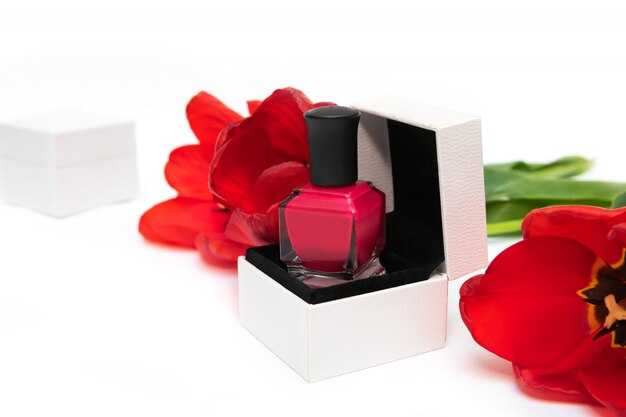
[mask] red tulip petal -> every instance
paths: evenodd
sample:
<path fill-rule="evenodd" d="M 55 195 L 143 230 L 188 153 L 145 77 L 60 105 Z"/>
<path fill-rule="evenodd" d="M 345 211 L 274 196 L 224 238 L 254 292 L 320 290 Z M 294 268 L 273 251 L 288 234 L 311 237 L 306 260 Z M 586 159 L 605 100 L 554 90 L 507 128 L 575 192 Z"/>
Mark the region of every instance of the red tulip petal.
<path fill-rule="evenodd" d="M 251 100 L 247 101 L 248 110 L 250 115 L 254 114 L 255 112 L 258 108 L 261 103 L 261 101 L 259 100 Z"/>
<path fill-rule="evenodd" d="M 165 168 L 165 176 L 167 181 L 171 187 L 178 191 L 180 197 L 190 197 L 207 200 L 212 200 L 212 195 L 208 187 L 208 175 L 210 163 L 210 156 L 206 146 L 198 145 L 188 145 L 176 149 L 170 154 L 168 162 Z"/>
<path fill-rule="evenodd" d="M 596 207 L 582 206 L 557 206 L 532 211 L 525 219 L 522 226 L 525 238 L 540 236 L 558 236 L 573 239 L 583 244 L 607 262 L 613 264 L 621 260 L 623 253 L 623 242 L 617 242 L 606 239 L 610 231 L 617 224 L 626 222 L 626 208 L 611 210 Z"/>
<path fill-rule="evenodd" d="M 328 106 L 335 106 L 338 105 L 332 102 L 318 102 L 313 105 L 314 108 Z"/>
<path fill-rule="evenodd" d="M 541 371 L 523 368 L 515 365 L 513 367 L 518 384 L 523 391 L 532 396 L 554 401 L 569 401 L 596 404 L 598 403 L 589 393 L 581 381 L 576 369 L 564 373 L 556 374 L 547 374 Z"/>
<path fill-rule="evenodd" d="M 593 364 L 580 370 L 580 376 L 583 383 L 589 392 L 600 402 L 612 410 L 617 416 L 626 416 L 626 357 L 621 360 L 612 363 L 608 363 L 601 365 Z"/>
<path fill-rule="evenodd" d="M 223 237 L 214 238 L 201 234 L 196 237 L 195 245 L 205 261 L 212 264 L 232 266 L 236 266 L 237 257 L 244 255 L 248 246 L 233 241 Z"/>
<path fill-rule="evenodd" d="M 303 113 L 309 109 L 323 105 L 330 105 L 327 103 L 319 103 L 315 104 L 310 101 L 306 95 L 299 90 L 292 88 L 285 88 L 276 90 L 256 107 L 250 117 L 244 118 L 235 123 L 231 123 L 229 126 L 233 131 L 226 135 L 220 135 L 220 139 L 217 144 L 217 149 L 230 141 L 236 138 L 235 133 L 239 133 L 236 127 L 242 124 L 246 128 L 250 128 L 259 127 L 263 130 L 269 123 L 269 128 L 272 133 L 290 134 L 295 135 L 297 139 L 301 139 L 301 132 L 307 133 L 304 123 Z M 260 108 L 262 111 L 261 115 L 255 115 Z M 255 141 L 254 137 L 250 140 Z M 254 118 L 251 116 L 258 116 Z"/>
<path fill-rule="evenodd" d="M 531 390 L 534 395 L 544 390 L 544 394 L 550 392 L 553 399 L 560 394 L 567 396 L 572 396 L 572 398 L 562 398 L 565 400 L 591 402 L 597 403 L 583 385 L 578 372 L 581 366 L 591 363 L 600 365 L 609 362 L 620 361 L 624 355 L 624 350 L 611 348 L 612 337 L 603 337 L 594 341 L 595 332 L 586 337 L 583 341 L 568 353 L 557 363 L 552 367 L 541 369 L 529 369 L 514 364 L 514 369 L 521 385 Z"/>
<path fill-rule="evenodd" d="M 242 119 L 242 116 L 229 108 L 223 103 L 215 97 L 205 92 L 200 92 L 190 100 L 186 108 L 187 119 L 192 130 L 200 142 L 209 148 L 210 153 L 208 157 L 212 159 L 216 141 L 220 131 L 230 124 L 238 120 Z"/>
<path fill-rule="evenodd" d="M 231 131 L 235 130 L 240 124 L 250 118 L 248 117 L 232 123 L 227 126 L 227 127 L 220 131 L 216 141 L 215 147 L 216 151 L 221 148 L 226 144 L 232 139 L 232 135 Z"/>
<path fill-rule="evenodd" d="M 250 214 L 239 210 L 234 211 L 227 225 L 225 234 L 229 239 L 246 244 L 250 246 L 260 246 L 278 242 L 278 204 L 274 204 L 267 212 Z"/>
<path fill-rule="evenodd" d="M 221 208 L 217 204 L 203 200 L 183 197 L 178 197 L 156 205 L 142 215 L 139 224 L 139 230 L 142 235 L 149 240 L 189 247 L 195 247 L 196 235 L 201 233 L 208 236 L 219 236 L 223 235 L 226 223 L 230 217 L 231 213 Z"/>
<path fill-rule="evenodd" d="M 287 162 L 273 166 L 265 170 L 259 177 L 255 183 L 253 188 L 252 195 L 257 212 L 265 212 L 271 206 L 286 199 L 294 189 L 304 184 L 309 181 L 309 168 L 298 162 Z"/>
<path fill-rule="evenodd" d="M 460 309 L 463 320 L 477 342 L 490 351 L 512 362 L 527 368 L 547 368 L 557 363 L 592 332 L 588 320 L 589 307 L 576 292 L 590 285 L 596 255 L 574 240 L 554 237 L 542 237 L 522 241 L 505 250 L 491 263 L 485 274 L 474 277 L 464 283 L 461 289 Z"/>
<path fill-rule="evenodd" d="M 622 248 L 626 248 L 626 223 L 620 223 L 613 226 L 608 234 L 608 241 L 617 246 Z"/>
<path fill-rule="evenodd" d="M 216 153 L 211 165 L 210 179 L 210 187 L 213 193 L 231 209 L 237 208 L 252 214 L 257 211 L 251 197 L 256 181 L 265 170 L 273 166 L 292 161 L 299 162 L 306 166 L 308 159 L 307 131 L 302 113 L 314 106 L 302 92 L 289 88 L 276 91 L 259 105 L 254 114 L 238 123 L 230 125 L 228 129 L 222 132 L 216 147 Z"/>
<path fill-rule="evenodd" d="M 536 371 L 541 371 L 546 374 L 557 374 L 567 372 L 573 369 L 577 369 L 582 365 L 593 362 L 598 364 L 607 362 L 611 362 L 623 358 L 624 352 L 622 349 L 617 349 L 612 347 L 612 339 L 609 335 L 593 340 L 597 333 L 597 330 L 587 336 L 583 341 L 568 353 L 557 363 L 551 367 Z"/>

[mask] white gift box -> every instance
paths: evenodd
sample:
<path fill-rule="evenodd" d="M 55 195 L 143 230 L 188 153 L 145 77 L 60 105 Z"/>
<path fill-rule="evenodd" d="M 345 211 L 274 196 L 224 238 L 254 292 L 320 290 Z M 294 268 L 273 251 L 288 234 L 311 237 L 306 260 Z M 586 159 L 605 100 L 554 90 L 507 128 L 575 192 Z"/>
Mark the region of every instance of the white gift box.
<path fill-rule="evenodd" d="M 480 118 L 448 109 L 394 99 L 379 99 L 353 106 L 362 111 L 359 133 L 359 179 L 370 181 L 387 195 L 387 246 L 380 259 L 388 271 L 385 275 L 314 290 L 288 275 L 278 256 L 277 245 L 250 249 L 239 261 L 239 309 L 241 324 L 307 381 L 312 382 L 437 349 L 445 345 L 446 333 L 448 281 L 474 272 L 487 266 L 487 251 Z"/>
<path fill-rule="evenodd" d="M 138 191 L 134 123 L 125 120 L 70 111 L 60 111 L 51 113 L 0 123 L 0 189 L 4 201 L 25 206 L 53 216 L 64 216 L 105 204 L 135 198 Z"/>

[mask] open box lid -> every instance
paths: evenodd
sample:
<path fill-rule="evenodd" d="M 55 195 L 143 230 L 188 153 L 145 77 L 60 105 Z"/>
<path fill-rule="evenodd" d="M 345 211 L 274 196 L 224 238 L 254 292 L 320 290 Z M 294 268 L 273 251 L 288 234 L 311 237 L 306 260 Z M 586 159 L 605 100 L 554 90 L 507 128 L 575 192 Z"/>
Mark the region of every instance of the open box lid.
<path fill-rule="evenodd" d="M 131 120 L 109 116 L 92 114 L 72 109 L 60 109 L 51 112 L 0 122 L 0 156 L 34 164 L 55 167 L 63 167 L 127 154 L 135 152 L 134 125 Z"/>
<path fill-rule="evenodd" d="M 441 239 L 445 260 L 445 272 L 451 280 L 474 272 L 485 267 L 487 263 L 486 221 L 481 139 L 481 123 L 479 117 L 439 107 L 391 98 L 378 98 L 357 103 L 353 106 L 362 112 L 359 134 L 359 178 L 373 182 L 375 186 L 385 192 L 388 212 L 400 212 L 442 226 L 433 228 L 440 236 L 421 236 L 421 238 Z M 421 230 L 410 230 L 418 236 Z"/>

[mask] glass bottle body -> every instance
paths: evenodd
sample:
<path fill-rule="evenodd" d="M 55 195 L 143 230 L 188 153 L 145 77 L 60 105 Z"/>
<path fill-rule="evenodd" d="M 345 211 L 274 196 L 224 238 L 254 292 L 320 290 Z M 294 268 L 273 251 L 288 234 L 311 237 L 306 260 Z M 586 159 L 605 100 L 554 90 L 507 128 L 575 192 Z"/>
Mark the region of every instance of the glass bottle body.
<path fill-rule="evenodd" d="M 358 181 L 352 185 L 333 187 L 320 187 L 309 183 L 295 190 L 279 207 L 280 255 L 290 274 L 302 280 L 311 287 L 319 287 L 332 285 L 350 280 L 379 275 L 385 272 L 379 261 L 379 256 L 385 244 L 385 195 L 368 182 Z"/>

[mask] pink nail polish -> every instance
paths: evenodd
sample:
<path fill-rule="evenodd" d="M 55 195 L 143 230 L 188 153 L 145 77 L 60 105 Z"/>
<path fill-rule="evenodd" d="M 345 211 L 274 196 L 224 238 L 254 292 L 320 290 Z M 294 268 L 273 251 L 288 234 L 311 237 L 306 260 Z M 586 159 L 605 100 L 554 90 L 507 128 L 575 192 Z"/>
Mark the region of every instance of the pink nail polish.
<path fill-rule="evenodd" d="M 385 244 L 385 195 L 368 182 L 358 180 L 357 161 L 357 134 L 360 112 L 352 108 L 337 106 L 315 108 L 304 114 L 308 129 L 310 154 L 311 182 L 295 190 L 279 207 L 280 249 L 281 260 L 286 264 L 290 275 L 302 280 L 311 287 L 322 287 L 357 279 L 383 274 L 385 271 L 378 258 Z"/>

